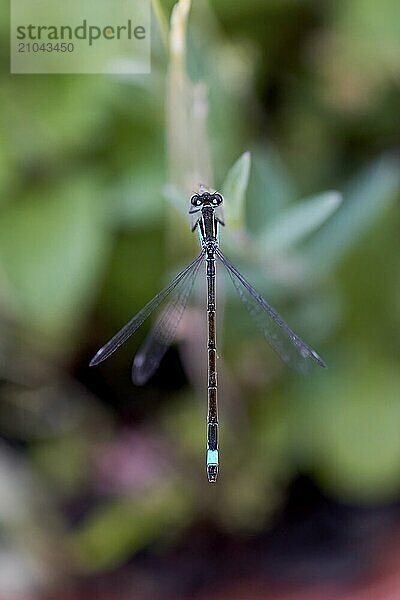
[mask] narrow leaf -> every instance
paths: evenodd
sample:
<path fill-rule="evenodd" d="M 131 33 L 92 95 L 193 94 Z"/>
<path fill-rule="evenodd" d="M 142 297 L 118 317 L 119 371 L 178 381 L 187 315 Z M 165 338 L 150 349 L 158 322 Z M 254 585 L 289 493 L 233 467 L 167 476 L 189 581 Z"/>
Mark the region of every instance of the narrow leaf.
<path fill-rule="evenodd" d="M 299 197 L 294 183 L 288 171 L 274 148 L 261 148 L 252 153 L 252 177 L 249 186 L 249 199 L 247 203 L 247 222 L 250 231 L 256 234 L 262 231 L 275 216 L 295 200 Z"/>
<path fill-rule="evenodd" d="M 314 259 L 321 267 L 334 266 L 357 242 L 370 228 L 373 224 L 394 200 L 400 188 L 400 171 L 398 161 L 392 157 L 384 157 L 363 171 L 348 187 L 344 194 L 344 201 L 341 208 L 307 246 L 306 251 L 310 259 Z"/>
<path fill-rule="evenodd" d="M 324 223 L 337 209 L 341 202 L 341 196 L 338 192 L 332 191 L 328 191 L 306 200 L 280 213 L 265 231 L 260 241 L 263 251 L 269 253 L 285 251 L 309 235 Z"/>

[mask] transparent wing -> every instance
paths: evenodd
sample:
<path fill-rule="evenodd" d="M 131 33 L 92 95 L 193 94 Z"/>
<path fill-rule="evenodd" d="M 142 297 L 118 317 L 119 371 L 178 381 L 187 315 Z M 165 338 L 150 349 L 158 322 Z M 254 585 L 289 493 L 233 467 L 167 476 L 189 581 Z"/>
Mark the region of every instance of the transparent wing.
<path fill-rule="evenodd" d="M 157 320 L 149 334 L 135 356 L 132 368 L 132 380 L 135 385 L 144 385 L 157 369 L 164 355 L 174 338 L 175 334 L 191 293 L 200 265 L 199 261 L 192 270 L 188 272 L 174 292 L 174 296 Z"/>
<path fill-rule="evenodd" d="M 195 270 L 201 261 L 204 255 L 204 250 L 183 270 L 162 290 L 140 310 L 137 314 L 100 349 L 92 359 L 89 366 L 93 366 L 98 364 L 107 358 L 121 346 L 141 325 L 144 321 L 168 296 L 191 271 Z"/>
<path fill-rule="evenodd" d="M 215 253 L 226 268 L 237 291 L 242 301 L 269 343 L 282 359 L 292 366 L 303 372 L 307 370 L 308 360 L 310 359 L 322 367 L 326 366 L 321 357 L 296 334 L 270 305 L 240 273 L 230 260 L 225 257 L 218 248 Z"/>

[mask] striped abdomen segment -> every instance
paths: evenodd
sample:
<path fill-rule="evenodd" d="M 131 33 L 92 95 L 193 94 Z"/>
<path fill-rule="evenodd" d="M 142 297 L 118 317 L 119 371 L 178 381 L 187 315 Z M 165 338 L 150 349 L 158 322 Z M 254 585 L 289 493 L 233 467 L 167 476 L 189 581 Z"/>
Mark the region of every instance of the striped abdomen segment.
<path fill-rule="evenodd" d="M 216 362 L 217 358 L 216 341 L 216 264 L 214 250 L 208 250 L 206 261 L 207 289 L 207 324 L 208 338 L 207 342 L 208 362 L 208 404 L 207 427 L 207 474 L 209 482 L 215 482 L 218 475 L 218 418 L 217 395 L 217 375 Z"/>

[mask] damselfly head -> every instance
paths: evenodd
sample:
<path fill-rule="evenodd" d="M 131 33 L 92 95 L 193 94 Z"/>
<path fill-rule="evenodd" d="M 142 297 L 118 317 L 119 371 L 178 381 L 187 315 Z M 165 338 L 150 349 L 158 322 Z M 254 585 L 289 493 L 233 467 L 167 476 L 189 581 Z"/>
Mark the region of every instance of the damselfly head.
<path fill-rule="evenodd" d="M 222 195 L 216 192 L 214 193 L 204 192 L 200 194 L 194 194 L 191 198 L 191 205 L 199 209 L 203 206 L 212 205 L 210 206 L 216 207 L 220 205 L 223 201 Z"/>

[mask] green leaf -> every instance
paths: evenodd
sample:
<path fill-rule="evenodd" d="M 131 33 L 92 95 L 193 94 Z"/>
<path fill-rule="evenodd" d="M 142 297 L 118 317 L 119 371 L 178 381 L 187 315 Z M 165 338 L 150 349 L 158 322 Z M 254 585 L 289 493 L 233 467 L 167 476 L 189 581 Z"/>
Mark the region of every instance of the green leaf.
<path fill-rule="evenodd" d="M 152 8 L 159 26 L 161 37 L 163 42 L 166 49 L 168 49 L 168 20 L 165 14 L 164 9 L 162 5 L 160 0 L 151 0 Z"/>
<path fill-rule="evenodd" d="M 249 189 L 247 205 L 247 219 L 249 230 L 256 234 L 264 229 L 271 220 L 298 197 L 296 187 L 289 173 L 282 162 L 277 152 L 272 148 L 256 150 L 253 154 L 252 163 L 252 177 L 249 185 Z"/>
<path fill-rule="evenodd" d="M 329 191 L 303 201 L 294 206 L 287 209 L 279 214 L 271 224 L 266 229 L 260 239 L 260 244 L 262 252 L 272 253 L 286 251 L 299 242 L 318 228 L 337 210 L 341 202 L 341 195 L 337 192 L 333 191 Z"/>
<path fill-rule="evenodd" d="M 251 162 L 251 155 L 248 150 L 236 161 L 229 171 L 226 177 L 222 188 L 225 199 L 225 206 L 227 221 L 230 227 L 235 229 L 239 229 L 244 227 L 245 202 L 246 194 L 249 178 Z"/>
<path fill-rule="evenodd" d="M 95 292 L 108 246 L 108 239 L 104 225 L 102 201 L 99 191 L 91 181 L 79 180 L 60 187 L 41 190 L 23 201 L 8 205 L 3 211 L 0 223 L 0 266 L 14 295 L 13 308 L 22 323 L 31 329 L 41 331 L 44 337 L 59 338 L 60 343 L 68 332 L 67 340 L 71 340 L 71 332 L 83 318 L 90 305 L 90 296 Z"/>
<path fill-rule="evenodd" d="M 381 501 L 396 497 L 400 488 L 400 437 L 398 433 L 398 424 L 400 420 L 400 405 L 399 401 L 400 381 L 398 369 L 371 356 L 362 356 L 362 350 L 358 355 L 358 363 L 352 365 L 341 368 L 336 364 L 335 371 L 330 370 L 306 389 L 300 399 L 302 408 L 298 414 L 301 425 L 297 422 L 295 427 L 300 436 L 301 451 L 297 455 L 306 459 L 306 468 L 311 470 L 322 485 L 339 496 L 358 501 L 363 500 Z M 297 407 L 299 400 L 298 395 L 295 400 Z"/>
<path fill-rule="evenodd" d="M 150 543 L 159 536 L 160 531 L 176 530 L 186 524 L 189 505 L 186 495 L 175 485 L 161 487 L 137 498 L 126 498 L 118 499 L 96 510 L 71 537 L 71 545 L 83 572 L 94 572 L 112 568 L 120 564 Z"/>
<path fill-rule="evenodd" d="M 5 111 L 8 116 L 4 123 L 2 135 L 7 142 L 10 155 L 19 161 L 38 161 L 44 171 L 71 159 L 68 150 L 72 150 L 77 154 L 91 145 L 95 146 L 105 124 L 104 113 L 107 109 L 107 101 L 115 95 L 116 88 L 101 78 L 66 78 L 57 80 L 51 76 L 42 78 L 40 86 L 32 80 L 15 77 L 9 79 L 3 91 L 2 99 Z"/>
<path fill-rule="evenodd" d="M 161 186 L 161 176 L 159 171 L 155 171 L 152 167 L 139 165 L 137 170 L 133 171 L 118 181 L 116 185 L 110 190 L 110 201 L 108 205 L 110 212 L 110 220 L 114 221 L 115 225 L 124 227 L 131 226 L 137 228 L 151 224 L 155 225 L 159 224 L 164 215 L 163 210 L 163 205 L 160 192 Z"/>
<path fill-rule="evenodd" d="M 309 243 L 306 248 L 307 255 L 321 268 L 331 267 L 338 263 L 344 256 L 370 228 L 379 217 L 393 202 L 400 187 L 400 171 L 398 161 L 391 157 L 384 157 L 366 169 L 348 186 L 343 195 L 344 199 L 341 208 Z"/>

